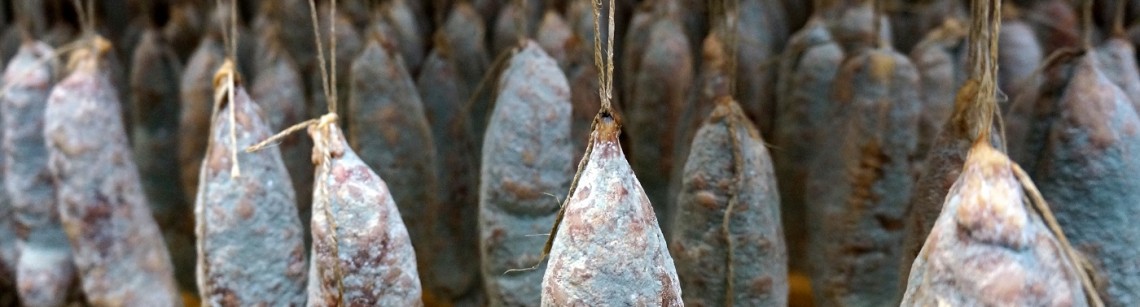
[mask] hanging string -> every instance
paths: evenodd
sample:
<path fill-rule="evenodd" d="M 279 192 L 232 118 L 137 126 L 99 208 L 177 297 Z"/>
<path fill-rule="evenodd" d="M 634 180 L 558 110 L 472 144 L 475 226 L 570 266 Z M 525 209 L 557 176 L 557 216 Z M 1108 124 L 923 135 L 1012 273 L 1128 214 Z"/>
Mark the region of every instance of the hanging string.
<path fill-rule="evenodd" d="M 595 31 L 594 40 L 595 50 L 594 54 L 595 58 L 595 64 L 599 72 L 599 95 L 601 99 L 601 103 L 600 114 L 613 114 L 612 101 L 613 55 L 613 41 L 615 24 L 614 19 L 615 4 L 614 0 L 610 0 L 606 18 L 608 21 L 608 28 L 605 47 L 603 47 L 601 39 L 601 22 L 602 18 L 601 13 L 602 4 L 601 0 L 593 0 L 594 29 Z M 605 56 L 603 60 L 603 52 Z"/>
<path fill-rule="evenodd" d="M 330 90 L 328 71 L 326 70 L 327 66 L 325 62 L 324 50 L 319 29 L 320 25 L 314 0 L 309 0 L 311 18 L 314 25 L 313 29 L 315 42 L 317 46 L 320 75 L 322 80 L 322 88 L 328 102 L 328 107 L 329 113 L 336 113 L 336 108 L 334 103 L 332 103 L 332 93 Z"/>
<path fill-rule="evenodd" d="M 1094 25 L 1093 24 L 1093 0 L 1085 0 L 1082 2 L 1081 21 L 1083 29 L 1082 29 L 1084 36 L 1084 47 L 1089 50 L 1093 44 Z M 1122 1 L 1124 0 L 1117 0 Z"/>
<path fill-rule="evenodd" d="M 317 119 L 311 119 L 294 125 L 258 143 L 246 148 L 246 152 L 256 152 L 269 146 L 293 133 L 303 130 L 311 126 L 321 126 L 333 124 L 337 121 L 338 117 L 336 116 L 337 110 L 336 106 L 335 75 L 331 77 L 333 83 L 329 83 L 330 77 L 330 71 L 335 74 L 335 49 L 336 51 L 335 24 L 330 29 L 330 35 L 332 59 L 334 65 L 326 65 L 325 60 L 324 50 L 322 42 L 323 40 L 319 29 L 320 25 L 314 0 L 309 0 L 310 15 L 313 26 L 314 40 L 318 50 L 318 55 L 319 71 L 322 81 L 321 83 L 323 92 L 328 102 L 328 113 Z M 336 8 L 336 0 L 331 1 L 331 8 L 330 21 L 334 19 Z"/>
<path fill-rule="evenodd" d="M 232 149 L 230 153 L 232 162 L 230 177 L 237 178 L 241 176 L 240 163 L 238 156 L 239 151 L 236 131 L 237 127 L 236 114 L 238 106 L 236 105 L 235 94 L 237 88 L 236 63 L 237 17 L 236 0 L 231 0 L 228 9 L 229 16 L 219 16 L 221 23 L 222 43 L 227 60 L 217 72 L 222 75 L 215 76 L 215 83 L 218 77 L 222 78 L 222 86 L 215 96 L 215 107 L 211 114 L 218 117 L 222 102 L 228 101 L 229 111 L 227 115 L 229 124 L 228 139 Z M 216 0 L 216 7 L 221 13 L 227 6 L 220 0 Z"/>
<path fill-rule="evenodd" d="M 80 0 L 72 0 L 72 3 L 75 8 L 77 17 L 81 31 L 85 36 L 89 36 L 94 33 L 95 25 L 94 19 L 95 19 L 94 1 L 90 0 L 83 2 Z"/>
<path fill-rule="evenodd" d="M 978 0 L 971 6 L 972 24 L 968 40 L 974 44 L 970 49 L 971 76 L 977 87 L 974 99 L 977 107 L 972 117 L 976 119 L 975 123 L 976 135 L 978 139 L 985 142 L 989 142 L 995 114 L 998 110 L 996 98 L 997 88 L 997 67 L 999 34 L 1001 23 L 1001 0 L 982 1 Z"/>
<path fill-rule="evenodd" d="M 78 21 L 81 27 L 85 28 L 88 24 L 87 17 L 83 12 L 84 10 L 84 6 L 81 0 L 72 0 L 72 3 L 75 8 Z M 82 31 L 86 31 L 85 29 Z"/>
<path fill-rule="evenodd" d="M 716 7 L 723 20 L 722 20 L 724 28 L 721 34 L 722 38 L 725 43 L 725 52 L 727 56 L 728 93 L 735 94 L 737 86 L 737 59 L 739 34 L 738 29 L 739 15 L 738 0 L 714 0 L 713 2 L 719 4 Z"/>
<path fill-rule="evenodd" d="M 238 37 L 238 33 L 237 29 L 238 21 L 237 17 L 238 13 L 236 5 L 237 0 L 230 0 L 230 25 L 229 29 L 230 33 L 229 52 L 229 56 L 233 59 L 237 60 L 236 54 Z"/>
<path fill-rule="evenodd" d="M 337 61 L 337 54 L 336 23 L 337 9 L 336 0 L 332 0 L 331 5 L 329 19 L 330 30 L 329 34 L 330 44 L 330 51 L 331 63 L 327 68 L 332 72 L 328 73 L 331 80 L 328 86 L 330 93 L 330 97 L 327 103 L 329 112 L 335 114 L 337 113 L 338 102 L 337 77 L 336 65 Z"/>
<path fill-rule="evenodd" d="M 1022 186 L 1023 190 L 1030 197 L 1029 201 L 1034 209 L 1040 216 L 1050 232 L 1056 236 L 1063 256 L 1075 269 L 1090 306 L 1101 307 L 1105 306 L 1096 289 L 1090 275 L 1093 270 L 1091 266 L 1071 244 L 1065 235 L 1060 225 L 1043 196 L 1037 188 L 1028 174 L 1016 163 L 1011 163 L 1016 178 Z"/>

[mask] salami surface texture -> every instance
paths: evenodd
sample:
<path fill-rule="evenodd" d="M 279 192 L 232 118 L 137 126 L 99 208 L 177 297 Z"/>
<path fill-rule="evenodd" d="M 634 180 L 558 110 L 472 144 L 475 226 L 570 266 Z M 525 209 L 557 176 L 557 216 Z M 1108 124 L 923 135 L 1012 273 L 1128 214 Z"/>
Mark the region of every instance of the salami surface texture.
<path fill-rule="evenodd" d="M 10 304 L 14 305 L 16 300 L 16 266 L 19 259 L 20 249 L 14 223 L 13 211 L 10 198 L 6 190 L 0 190 L 0 237 L 6 238 L 0 241 L 0 304 Z M 4 188 L 2 168 L 0 169 L 0 188 Z M 4 156 L 0 155 L 0 165 L 3 165 Z M 3 130 L 0 130 L 0 139 L 3 139 Z M 0 117 L 0 126 L 3 126 L 3 119 Z M 3 82 L 0 80 L 0 87 L 3 87 Z"/>
<path fill-rule="evenodd" d="M 787 255 L 780 218 L 780 204 L 772 163 L 760 134 L 732 98 L 723 97 L 698 131 L 684 170 L 671 246 L 686 304 L 696 306 L 787 306 Z"/>
<path fill-rule="evenodd" d="M 490 106 L 493 101 L 494 97 L 485 93 L 491 92 L 493 80 L 489 78 L 480 90 L 479 86 L 490 66 L 486 38 L 486 30 L 483 20 L 473 6 L 465 1 L 456 4 L 442 29 L 442 34 L 436 34 L 446 41 L 449 56 L 456 66 L 467 93 L 463 94 L 459 111 L 466 110 L 468 114 L 456 114 L 465 117 L 471 130 L 469 132 L 474 138 L 473 146 L 475 155 L 473 159 L 476 164 L 481 160 L 477 155 L 479 146 L 481 146 L 490 112 Z M 431 95 L 431 91 L 421 88 L 419 92 L 423 95 Z M 444 151 L 436 146 L 439 153 Z M 478 175 L 474 175 L 476 181 Z"/>
<path fill-rule="evenodd" d="M 9 63 L 3 77 L 2 109 L 4 129 L 3 138 L 5 193 L 10 201 L 11 219 L 18 242 L 13 242 L 19 249 L 14 267 L 17 292 L 21 304 L 28 306 L 62 306 L 76 278 L 71 246 L 61 224 L 56 195 L 56 185 L 48 168 L 48 153 L 43 132 L 49 94 L 58 77 L 56 61 L 43 61 L 56 55 L 54 50 L 46 44 L 39 42 L 28 42 L 21 46 L 18 53 Z"/>
<path fill-rule="evenodd" d="M 474 91 L 488 69 L 489 59 L 486 43 L 486 31 L 483 20 L 473 6 L 465 0 L 455 4 L 447 20 L 441 29 L 448 42 L 460 74 L 469 91 Z M 485 105 L 479 115 L 484 116 L 478 121 L 485 123 L 488 112 Z M 477 111 L 472 107 L 472 117 Z"/>
<path fill-rule="evenodd" d="M 825 306 L 877 306 L 893 304 L 896 299 L 904 213 L 913 188 L 914 157 L 918 139 L 918 123 L 921 106 L 918 94 L 918 72 L 906 57 L 886 47 L 865 49 L 846 60 L 836 78 L 833 90 L 841 115 L 832 119 L 838 123 L 831 131 L 842 131 L 827 137 L 824 144 L 840 144 L 838 149 L 825 152 L 815 163 L 810 173 L 807 199 L 809 220 L 823 224 L 812 234 L 814 263 L 813 286 L 817 304 Z"/>
<path fill-rule="evenodd" d="M 1064 0 L 1042 0 L 1032 4 L 1028 9 L 1027 16 L 1034 16 L 1031 23 L 1042 44 L 1045 54 L 1050 54 L 1062 48 L 1071 47 L 1079 47 L 1083 41 L 1080 20 L 1072 2 Z"/>
<path fill-rule="evenodd" d="M 571 139 L 574 146 L 574 161 L 579 161 L 584 153 L 591 130 L 593 119 L 598 112 L 600 105 L 600 96 L 585 93 L 597 93 L 599 86 L 597 67 L 592 64 L 594 54 L 589 42 L 593 41 L 592 24 L 593 20 L 592 11 L 589 1 L 573 0 L 568 5 L 566 17 L 574 32 L 570 39 L 576 43 L 567 43 L 566 47 L 570 52 L 570 65 L 565 71 L 572 93 L 584 93 L 571 95 L 572 110 Z M 574 22 L 588 23 L 590 27 L 577 27 Z"/>
<path fill-rule="evenodd" d="M 240 150 L 270 136 L 270 127 L 263 117 L 261 108 L 250 98 L 241 84 L 236 81 L 229 83 L 230 78 L 237 78 L 233 63 L 227 60 L 214 76 L 215 94 L 222 102 L 212 117 L 208 148 L 203 163 L 195 210 L 198 256 L 197 272 L 200 295 L 205 304 L 231 306 L 243 305 L 298 306 L 305 303 L 306 263 L 301 223 L 297 216 L 295 192 L 278 148 L 274 147 L 251 153 Z M 239 164 L 240 174 L 232 173 L 234 164 Z"/>
<path fill-rule="evenodd" d="M 762 134 L 770 138 L 776 116 L 776 81 L 778 68 L 777 59 L 789 35 L 783 16 L 781 0 L 742 0 L 737 6 L 738 10 L 736 32 L 736 65 L 734 94 L 751 120 L 756 123 Z"/>
<path fill-rule="evenodd" d="M 813 17 L 804 28 L 792 36 L 782 57 L 777 86 L 778 109 L 773 141 L 776 145 L 771 151 L 780 193 L 782 221 L 786 235 L 790 269 L 806 274 L 808 269 L 809 227 L 821 226 L 823 221 L 807 220 L 807 207 L 805 203 L 808 168 L 827 144 L 822 143 L 823 138 L 835 130 L 828 130 L 830 118 L 839 106 L 832 100 L 831 89 L 845 55 L 842 49 L 834 40 L 822 17 Z"/>
<path fill-rule="evenodd" d="M 309 127 L 309 133 L 314 142 L 313 160 L 316 165 L 312 227 L 313 243 L 308 289 L 308 306 L 314 306 L 422 306 L 422 292 L 416 266 L 416 255 L 400 214 L 384 181 L 349 147 L 340 130 L 327 114 L 320 125 Z"/>
<path fill-rule="evenodd" d="M 630 137 L 629 160 L 636 173 L 640 174 L 644 191 L 653 203 L 657 215 L 662 216 L 662 224 L 668 227 L 671 210 L 668 205 L 668 179 L 676 162 L 673 157 L 677 131 L 693 76 L 692 54 L 682 28 L 677 20 L 661 15 L 647 27 L 648 36 L 637 72 L 629 82 L 634 82 L 631 99 L 627 105 L 628 123 L 626 127 Z"/>
<path fill-rule="evenodd" d="M 1130 41 L 1122 37 L 1112 37 L 1104 42 L 1096 50 L 1101 71 L 1109 81 L 1116 85 L 1124 92 L 1131 104 L 1135 109 L 1140 110 L 1140 71 L 1137 67 L 1136 53 L 1135 48 Z"/>
<path fill-rule="evenodd" d="M 1076 266 L 1065 258 L 1061 245 L 1039 216 L 1027 206 L 1028 198 L 1013 171 L 1013 163 L 1003 154 L 985 143 L 978 143 L 970 152 L 961 173 L 946 198 L 944 207 L 911 270 L 907 288 L 902 302 L 902 306 L 983 306 L 1000 305 L 1023 306 L 1087 306 Z"/>
<path fill-rule="evenodd" d="M 1140 213 L 1140 181 L 1133 178 L 1140 170 L 1140 155 L 1130 154 L 1140 150 L 1140 121 L 1126 94 L 1102 72 L 1100 61 L 1092 50 L 1073 54 L 1044 68 L 1045 78 L 1032 109 L 1032 123 L 1024 140 L 1023 154 L 1026 168 L 1056 213 L 1058 221 L 1075 247 L 1087 256 L 1097 272 L 1095 284 L 1108 306 L 1128 306 L 1140 304 L 1140 248 L 1140 228 L 1128 220 Z"/>
<path fill-rule="evenodd" d="M 376 171 L 384 179 L 409 233 L 421 266 L 428 264 L 435 251 L 428 247 L 435 238 L 431 236 L 431 229 L 440 221 L 431 219 L 430 215 L 437 212 L 437 202 L 436 153 L 430 128 L 425 114 L 424 107 L 410 74 L 404 68 L 399 56 L 381 46 L 378 40 L 372 39 L 352 65 L 351 89 L 347 110 L 350 118 L 347 132 L 350 144 L 357 150 L 362 160 Z M 431 278 L 424 274 L 423 279 Z"/>
<path fill-rule="evenodd" d="M 526 306 L 539 306 L 543 269 L 506 273 L 507 270 L 529 267 L 541 260 L 541 248 L 546 237 L 534 235 L 544 233 L 554 221 L 561 195 L 568 189 L 572 175 L 572 147 L 570 137 L 571 95 L 567 81 L 555 62 L 534 41 L 527 41 L 522 49 L 511 57 L 499 81 L 500 86 L 482 149 L 479 197 L 480 252 L 482 257 L 481 269 L 491 305 Z"/>
<path fill-rule="evenodd" d="M 702 41 L 703 47 L 701 60 L 693 88 L 688 94 L 679 117 L 673 143 L 675 145 L 673 151 L 674 160 L 680 162 L 671 171 L 668 178 L 669 182 L 667 200 L 671 203 L 676 203 L 676 198 L 680 189 L 684 169 L 682 161 L 687 161 L 692 142 L 697 132 L 717 104 L 717 100 L 722 97 L 731 96 L 731 80 L 732 72 L 722 40 L 717 35 L 711 34 Z M 587 141 L 593 117 L 592 114 L 588 119 L 585 133 Z M 594 101 L 598 100 L 597 95 L 589 95 L 594 97 Z M 593 115 L 597 113 L 595 108 Z"/>
<path fill-rule="evenodd" d="M 119 97 L 114 89 L 105 56 L 112 50 L 107 40 L 95 36 L 89 49 L 75 50 L 70 61 L 71 73 L 54 87 L 48 100 L 44 118 L 44 136 L 48 154 L 48 167 L 58 188 L 56 192 L 60 217 L 74 252 L 74 260 L 87 302 L 99 306 L 132 305 L 155 305 L 178 306 L 182 303 L 173 277 L 173 268 L 161 233 L 153 218 L 143 191 L 121 116 Z"/>
<path fill-rule="evenodd" d="M 613 118 L 601 116 L 591 137 L 592 147 L 575 189 L 571 194 L 551 249 L 547 270 L 542 282 L 542 306 L 654 305 L 659 306 L 683 306 L 681 290 L 673 260 L 670 256 L 651 204 L 623 153 L 618 141 L 619 125 Z"/>

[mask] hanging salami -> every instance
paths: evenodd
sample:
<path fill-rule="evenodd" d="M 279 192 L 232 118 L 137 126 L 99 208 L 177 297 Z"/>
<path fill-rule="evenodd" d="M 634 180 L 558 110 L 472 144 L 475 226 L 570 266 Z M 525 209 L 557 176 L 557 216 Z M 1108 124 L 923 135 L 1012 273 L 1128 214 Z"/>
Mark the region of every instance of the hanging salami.
<path fill-rule="evenodd" d="M 572 172 L 572 146 L 570 142 L 570 94 L 567 81 L 555 62 L 534 41 L 529 41 L 511 57 L 499 81 L 500 86 L 482 149 L 479 198 L 480 250 L 482 258 L 482 271 L 490 305 L 539 305 L 543 269 L 505 273 L 509 270 L 528 267 L 541 260 L 540 248 L 545 237 L 533 235 L 544 233 L 554 221 L 560 196 L 550 197 L 545 194 L 561 193 L 569 188 Z"/>
<path fill-rule="evenodd" d="M 255 153 L 235 152 L 271 135 L 269 125 L 262 117 L 263 111 L 247 94 L 237 78 L 234 63 L 227 60 L 214 76 L 216 104 L 212 117 L 208 148 L 204 159 L 195 210 L 196 231 L 198 239 L 198 263 L 197 268 L 199 293 L 203 301 L 215 305 L 299 305 L 305 302 L 306 264 L 302 227 L 297 216 L 295 193 L 278 148 L 269 148 Z"/>
<path fill-rule="evenodd" d="M 637 305 L 682 306 L 681 291 L 675 268 L 652 206 L 631 166 L 626 160 L 619 143 L 620 121 L 613 113 L 613 49 L 602 50 L 600 4 L 596 0 L 594 13 L 595 21 L 595 61 L 599 71 L 599 94 L 602 102 L 585 154 L 571 183 L 569 192 L 558 214 L 544 250 L 550 257 L 542 283 L 542 306 L 592 305 Z M 611 36 L 614 26 L 614 12 L 610 10 L 607 18 Z M 612 40 L 608 39 L 606 46 L 612 46 Z M 687 51 L 687 43 L 680 46 Z M 614 2 L 610 0 L 609 7 L 613 8 Z"/>
<path fill-rule="evenodd" d="M 65 303 L 76 277 L 71 247 L 61 225 L 56 195 L 56 186 L 48 169 L 48 153 L 43 132 L 45 120 L 45 112 L 51 88 L 58 77 L 56 62 L 50 59 L 56 56 L 53 49 L 44 43 L 29 40 L 22 45 L 19 52 L 8 65 L 3 78 L 2 107 L 4 130 L 3 136 L 5 191 L 10 202 L 11 218 L 18 241 L 18 259 L 14 264 L 16 285 L 21 304 L 28 306 L 59 306 Z"/>
<path fill-rule="evenodd" d="M 871 35 L 869 40 L 855 45 L 869 46 L 853 53 L 845 60 L 834 81 L 832 92 L 839 107 L 832 110 L 828 131 L 836 131 L 821 139 L 822 144 L 840 144 L 838 149 L 825 151 L 810 165 L 806 200 L 809 220 L 822 224 L 811 233 L 813 262 L 813 288 L 817 305 L 890 305 L 896 300 L 899 261 L 903 231 L 903 217 L 914 183 L 913 178 L 921 103 L 918 92 L 918 71 L 909 59 L 895 51 L 879 35 Z"/>
<path fill-rule="evenodd" d="M 153 218 L 145 197 L 122 122 L 120 105 L 106 58 L 112 47 L 106 40 L 94 35 L 84 40 L 92 46 L 74 52 L 69 62 L 70 74 L 54 87 L 48 100 L 44 116 L 44 135 L 48 156 L 48 167 L 58 188 L 56 192 L 60 217 L 74 252 L 74 259 L 84 294 L 88 302 L 95 305 L 181 305 L 170 259 L 160 231 Z"/>
<path fill-rule="evenodd" d="M 783 306 L 787 304 L 787 257 L 780 218 L 780 203 L 771 160 L 759 133 L 737 104 L 728 97 L 722 97 L 696 134 L 682 177 L 682 188 L 677 199 L 677 211 L 671 246 L 686 304 L 700 306 Z"/>

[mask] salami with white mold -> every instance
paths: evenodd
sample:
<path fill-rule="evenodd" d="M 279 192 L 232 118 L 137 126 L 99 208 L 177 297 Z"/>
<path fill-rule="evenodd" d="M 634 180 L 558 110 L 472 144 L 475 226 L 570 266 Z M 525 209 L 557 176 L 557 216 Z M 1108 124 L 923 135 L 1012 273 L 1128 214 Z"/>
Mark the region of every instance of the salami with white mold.
<path fill-rule="evenodd" d="M 262 117 L 262 110 L 248 95 L 239 81 L 233 81 L 234 89 L 227 82 L 229 78 L 237 79 L 234 65 L 227 60 L 213 78 L 216 95 L 223 99 L 212 118 L 207 152 L 203 161 L 195 211 L 198 254 L 197 272 L 199 293 L 203 301 L 211 305 L 235 306 L 239 305 L 298 306 L 305 302 L 306 263 L 302 229 L 296 210 L 295 192 L 278 148 L 274 147 L 251 153 L 240 150 L 270 136 L 269 124 Z M 241 174 L 232 173 L 234 163 Z"/>
<path fill-rule="evenodd" d="M 482 272 L 490 306 L 537 306 L 540 302 L 543 269 L 505 273 L 509 270 L 530 267 L 541 260 L 541 248 L 547 237 L 534 235 L 546 233 L 554 222 L 561 196 L 551 197 L 545 194 L 558 195 L 568 190 L 573 173 L 572 148 L 570 137 L 571 106 L 569 85 L 554 60 L 544 53 L 536 42 L 528 41 L 523 48 L 511 57 L 499 81 L 498 95 L 482 149 L 482 156 L 479 199 L 480 250 L 482 258 Z"/>
<path fill-rule="evenodd" d="M 620 124 L 612 117 L 600 115 L 597 120 L 585 166 L 580 171 L 576 187 L 571 191 L 559 226 L 556 231 L 542 283 L 542 306 L 568 306 L 572 305 L 597 306 L 614 304 L 648 306 L 683 306 L 677 273 L 650 201 L 622 152 L 618 139 Z"/>
<path fill-rule="evenodd" d="M 742 109 L 729 96 L 716 100 L 715 107 L 697 132 L 685 165 L 670 247 L 673 255 L 686 304 L 696 306 L 786 306 L 788 297 L 787 266 L 788 260 L 780 217 L 780 203 L 772 163 L 759 132 L 747 118 Z"/>
<path fill-rule="evenodd" d="M 1093 49 L 1070 54 L 1061 60 L 1046 65 L 1044 69 L 1045 80 L 1039 89 L 1037 101 L 1033 103 L 1029 129 L 1025 135 L 1023 149 L 1024 165 L 1056 213 L 1058 220 L 1076 248 L 1086 255 L 1098 274 L 1097 287 L 1106 304 L 1112 306 L 1131 306 L 1140 304 L 1140 261 L 1140 229 L 1127 218 L 1140 215 L 1140 180 L 1135 180 L 1135 174 L 1140 173 L 1140 155 L 1131 154 L 1140 151 L 1140 121 L 1128 96 L 1107 77 Z"/>
<path fill-rule="evenodd" d="M 4 130 L 3 139 L 5 190 L 10 202 L 11 218 L 17 238 L 18 258 L 14 265 L 16 285 L 21 304 L 28 306 L 58 306 L 63 304 L 74 283 L 76 276 L 71 247 L 63 230 L 56 201 L 56 187 L 48 167 L 48 151 L 43 134 L 46 107 L 51 88 L 57 78 L 57 62 L 44 60 L 56 56 L 54 50 L 46 44 L 29 40 L 20 47 L 20 51 L 9 63 L 4 74 L 2 100 Z"/>
<path fill-rule="evenodd" d="M 100 37 L 93 37 L 89 49 L 75 50 L 70 61 L 71 74 L 53 88 L 45 110 L 44 136 L 48 154 L 48 167 L 57 186 L 58 208 L 63 225 L 73 249 L 75 263 L 86 300 L 94 305 L 127 305 L 178 306 L 182 303 L 173 274 L 173 268 L 161 233 L 152 216 L 143 191 L 121 116 L 120 103 L 112 82 L 105 57 L 112 51 L 109 43 Z"/>
<path fill-rule="evenodd" d="M 352 63 L 351 82 L 347 112 L 342 113 L 349 114 L 347 133 L 350 143 L 364 161 L 383 177 L 410 235 L 421 266 L 429 263 L 434 252 L 428 243 L 436 239 L 431 236 L 431 229 L 440 221 L 429 218 L 437 211 L 436 153 L 430 128 L 420 96 L 410 75 L 397 54 L 383 47 L 379 39 L 375 38 L 369 42 L 356 60 Z"/>
<path fill-rule="evenodd" d="M 1013 161 L 985 142 L 975 144 L 971 150 L 960 175 L 947 195 L 945 205 L 910 272 L 908 285 L 902 301 L 902 306 L 930 306 L 937 305 L 960 306 L 1089 306 L 1082 288 L 1077 264 L 1068 259 L 1058 238 L 1051 233 L 1040 217 L 1026 206 L 1029 199 L 1015 174 Z"/>
<path fill-rule="evenodd" d="M 316 165 L 312 226 L 313 244 L 308 289 L 308 306 L 423 306 L 421 285 L 416 266 L 416 256 L 403 221 L 384 180 L 374 172 L 350 147 L 335 122 L 333 114 L 323 116 L 320 124 L 309 127 L 309 134 L 314 140 L 313 160 Z"/>

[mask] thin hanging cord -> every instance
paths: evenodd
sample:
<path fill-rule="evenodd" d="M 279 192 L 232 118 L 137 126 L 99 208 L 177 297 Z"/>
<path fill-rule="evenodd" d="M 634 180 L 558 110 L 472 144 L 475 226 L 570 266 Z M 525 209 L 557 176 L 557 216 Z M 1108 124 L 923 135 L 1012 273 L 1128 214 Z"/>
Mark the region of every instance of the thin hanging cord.
<path fill-rule="evenodd" d="M 614 17 L 615 4 L 614 0 L 610 0 L 607 13 L 608 25 L 606 44 L 604 50 L 601 39 L 601 8 L 602 4 L 601 0 L 593 0 L 594 7 L 593 11 L 594 15 L 595 37 L 595 63 L 599 72 L 599 93 L 601 100 L 600 114 L 612 114 L 612 95 L 613 55 Z M 605 58 L 601 57 L 604 52 Z"/>
<path fill-rule="evenodd" d="M 609 0 L 608 17 L 609 27 L 607 39 L 607 46 L 606 93 L 607 104 L 612 108 L 613 86 L 613 79 L 614 63 L 613 64 L 614 55 L 615 18 L 616 5 L 614 0 Z"/>
<path fill-rule="evenodd" d="M 321 157 L 319 165 L 322 169 L 321 172 L 327 174 L 330 170 L 331 157 L 329 139 L 332 135 L 330 126 L 335 125 L 337 120 L 336 95 L 335 85 L 336 47 L 335 16 L 337 4 L 335 0 L 331 1 L 329 20 L 330 24 L 330 46 L 331 66 L 325 63 L 319 19 L 317 17 L 317 10 L 314 0 L 309 0 L 314 36 L 318 50 L 318 59 L 321 73 L 323 90 L 326 96 L 328 113 L 322 116 L 316 121 L 311 120 L 301 124 L 316 125 L 322 132 L 320 137 L 314 137 L 315 149 L 319 149 Z M 332 269 L 336 280 L 337 304 L 344 304 L 343 268 L 339 260 L 339 240 L 337 232 L 338 227 L 328 204 L 323 211 L 323 215 L 329 224 L 327 230 L 330 234 L 332 254 L 338 259 Z M 296 125 L 246 150 L 254 150 L 298 130 L 300 125 Z M 324 184 L 318 184 L 319 194 L 329 197 Z"/>
<path fill-rule="evenodd" d="M 337 114 L 338 100 L 337 79 L 336 62 L 337 64 L 337 53 L 336 20 L 337 0 L 331 0 L 331 10 L 329 18 L 330 29 L 330 33 L 329 37 L 330 41 L 330 47 L 331 65 L 327 68 L 331 71 L 328 75 L 332 79 L 328 87 L 331 94 L 328 103 L 327 101 L 329 113 Z"/>
<path fill-rule="evenodd" d="M 1059 243 L 1063 258 L 1067 258 L 1074 267 L 1079 278 L 1087 300 L 1090 306 L 1099 307 L 1105 306 L 1097 291 L 1090 275 L 1092 268 L 1088 265 L 1087 261 L 1072 245 L 1065 235 L 1058 221 L 1057 221 L 1048 204 L 1029 176 L 1020 166 L 1015 163 L 1011 163 L 1011 168 L 1014 172 L 1016 178 L 1022 186 L 1023 190 L 1029 197 L 1033 208 L 1038 212 L 1049 231 L 1055 235 Z"/>
<path fill-rule="evenodd" d="M 237 28 L 238 24 L 237 13 L 238 15 L 236 4 L 237 0 L 231 0 L 230 3 L 230 43 L 229 47 L 230 57 L 236 61 L 237 57 L 236 56 L 238 33 Z"/>
<path fill-rule="evenodd" d="M 969 37 L 970 41 L 976 43 L 977 47 L 971 48 L 971 78 L 977 81 L 978 89 L 974 98 L 977 107 L 973 115 L 976 120 L 976 135 L 978 139 L 988 142 L 993 127 L 994 115 L 998 110 L 996 99 L 997 65 L 999 33 L 1001 24 L 1001 0 L 990 0 L 988 1 L 977 1 L 972 7 L 973 23 Z"/>
<path fill-rule="evenodd" d="M 79 20 L 81 27 L 85 27 L 88 23 L 86 19 L 88 17 L 83 13 L 84 9 L 84 5 L 81 2 L 81 0 L 72 0 L 74 6 L 76 10 L 77 19 Z"/>
<path fill-rule="evenodd" d="M 1093 20 L 1093 0 L 1083 0 L 1082 7 L 1082 13 L 1081 21 L 1083 29 L 1084 39 L 1084 44 L 1086 48 L 1091 48 L 1094 31 Z M 1124 0 L 1117 0 L 1122 1 Z"/>
<path fill-rule="evenodd" d="M 724 33 L 726 43 L 728 59 L 728 77 L 729 93 L 734 95 L 737 87 L 737 63 L 738 41 L 739 34 L 738 30 L 739 12 L 737 0 L 722 0 L 721 8 L 724 10 L 726 32 Z"/>
<path fill-rule="evenodd" d="M 228 136 L 231 148 L 231 158 L 232 162 L 230 177 L 235 178 L 240 177 L 241 173 L 240 168 L 240 162 L 238 156 L 239 149 L 237 143 L 237 130 L 236 112 L 238 107 L 235 100 L 236 84 L 236 65 L 232 64 L 237 61 L 236 54 L 236 35 L 237 21 L 236 0 L 231 0 L 229 8 L 229 16 L 220 16 L 222 22 L 220 31 L 223 36 L 223 45 L 229 65 L 223 65 L 226 74 L 223 79 L 224 85 L 222 89 L 229 107 L 228 111 L 229 131 Z M 218 9 L 220 10 L 226 7 L 222 0 L 217 0 L 216 4 Z M 211 116 L 217 116 L 217 108 Z M 226 22 L 227 18 L 230 22 L 227 26 Z"/>
<path fill-rule="evenodd" d="M 317 15 L 317 9 L 314 0 L 309 0 L 310 14 L 313 27 L 314 39 L 318 52 L 319 71 L 322 81 L 321 83 L 323 92 L 328 102 L 328 113 L 317 119 L 311 119 L 294 125 L 264 140 L 245 149 L 248 152 L 255 152 L 270 146 L 291 134 L 305 129 L 312 126 L 320 126 L 332 124 L 337 121 L 336 108 L 335 75 L 331 78 L 333 83 L 329 83 L 330 77 L 329 78 L 330 71 L 335 74 L 335 53 L 336 49 L 335 28 L 335 23 L 330 27 L 332 62 L 332 68 L 325 64 L 324 50 L 322 42 L 322 37 L 319 29 L 320 25 Z M 336 11 L 336 0 L 332 1 L 330 21 L 332 21 Z M 328 160 L 327 154 L 324 160 Z M 322 165 L 327 165 L 327 163 L 322 163 Z"/>
<path fill-rule="evenodd" d="M 318 58 L 320 71 L 320 75 L 322 79 L 322 88 L 327 100 L 331 100 L 332 96 L 329 86 L 329 78 L 324 59 L 324 52 L 319 29 L 320 24 L 318 19 L 314 0 L 309 0 L 311 18 L 314 25 L 313 29 L 314 33 L 314 36 L 318 51 Z M 330 113 L 335 113 L 335 107 L 329 106 Z"/>
<path fill-rule="evenodd" d="M 605 69 L 604 62 L 602 58 L 603 51 L 602 53 L 600 22 L 600 16 L 601 4 L 598 0 L 594 0 L 592 5 L 594 20 L 594 59 L 595 65 L 598 71 L 599 93 L 598 93 L 601 98 L 601 110 L 607 111 L 610 109 L 609 102 L 605 97 Z"/>
<path fill-rule="evenodd" d="M 725 306 L 734 306 L 736 284 L 735 279 L 735 260 L 736 245 L 734 241 L 731 226 L 732 216 L 738 205 L 745 174 L 742 146 L 736 135 L 738 128 L 740 111 L 728 97 L 722 97 L 718 104 L 731 104 L 737 112 L 732 113 L 724 120 L 728 133 L 732 150 L 733 168 L 734 173 L 727 204 L 721 222 L 721 228 L 727 251 L 725 255 L 725 264 L 727 273 L 725 277 Z"/>

